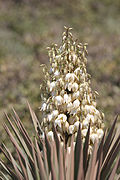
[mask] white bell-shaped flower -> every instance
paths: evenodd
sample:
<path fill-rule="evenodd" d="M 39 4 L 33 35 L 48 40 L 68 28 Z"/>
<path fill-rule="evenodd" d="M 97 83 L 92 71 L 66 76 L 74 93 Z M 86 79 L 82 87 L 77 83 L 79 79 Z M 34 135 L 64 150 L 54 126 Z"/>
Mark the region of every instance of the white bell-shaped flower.
<path fill-rule="evenodd" d="M 53 117 L 57 117 L 59 113 L 58 110 L 54 110 L 53 112 L 52 110 L 52 115 Z"/>
<path fill-rule="evenodd" d="M 66 103 L 70 103 L 71 101 L 71 95 L 65 94 L 64 95 L 64 102 Z"/>
<path fill-rule="evenodd" d="M 70 83 L 67 83 L 67 88 L 70 92 L 72 89 L 72 85 L 74 84 Z"/>
<path fill-rule="evenodd" d="M 55 81 L 54 81 L 50 83 L 50 92 L 54 90 L 52 89 L 54 89 L 56 85 Z"/>
<path fill-rule="evenodd" d="M 80 122 L 78 121 L 77 120 L 74 124 L 74 130 L 77 131 L 78 131 Z"/>
<path fill-rule="evenodd" d="M 54 74 L 55 77 L 57 77 L 61 74 L 60 73 L 57 69 Z"/>
<path fill-rule="evenodd" d="M 70 133 L 68 134 L 73 134 L 74 130 L 74 125 L 70 125 L 69 128 L 68 132 Z"/>
<path fill-rule="evenodd" d="M 67 111 L 70 112 L 73 108 L 73 104 L 71 102 L 67 104 Z"/>
<path fill-rule="evenodd" d="M 70 82 L 73 83 L 75 79 L 75 74 L 73 73 L 69 73 L 67 74 L 66 75 L 65 80 L 66 82 Z"/>
<path fill-rule="evenodd" d="M 88 123 L 90 122 L 95 123 L 95 117 L 93 115 L 89 114 L 88 113 L 85 119 Z"/>
<path fill-rule="evenodd" d="M 56 55 L 55 57 L 57 60 L 61 58 L 61 56 L 60 55 Z"/>
<path fill-rule="evenodd" d="M 89 125 L 89 121 L 85 119 L 86 120 L 83 120 L 82 124 L 84 128 L 87 128 Z"/>
<path fill-rule="evenodd" d="M 98 129 L 97 132 L 98 137 L 100 140 L 103 136 L 104 132 L 102 129 Z"/>
<path fill-rule="evenodd" d="M 54 138 L 53 132 L 51 131 L 50 130 L 47 134 L 49 140 L 52 141 Z"/>
<path fill-rule="evenodd" d="M 87 133 L 88 129 L 82 129 L 81 132 L 82 136 L 85 137 Z"/>
<path fill-rule="evenodd" d="M 94 112 L 96 116 L 97 114 L 98 118 L 100 116 L 100 112 L 95 108 L 95 111 Z"/>
<path fill-rule="evenodd" d="M 77 91 L 79 86 L 78 85 L 75 81 L 72 85 L 72 91 L 75 92 Z"/>
<path fill-rule="evenodd" d="M 90 138 L 93 144 L 94 144 L 97 139 L 98 141 L 98 135 L 94 133 L 93 132 L 90 136 Z"/>
<path fill-rule="evenodd" d="M 56 96 L 55 99 L 55 103 L 56 105 L 60 105 L 64 102 L 62 97 L 60 96 Z"/>
<path fill-rule="evenodd" d="M 53 118 L 52 114 L 49 114 L 48 117 L 48 121 L 51 122 Z"/>
<path fill-rule="evenodd" d="M 78 90 L 76 93 L 75 91 L 72 95 L 72 100 L 78 99 L 80 95 L 80 92 Z"/>
<path fill-rule="evenodd" d="M 56 85 L 56 82 L 54 81 L 50 83 L 50 92 L 53 91 Z"/>
<path fill-rule="evenodd" d="M 73 106 L 75 109 L 79 107 L 80 106 L 80 102 L 77 98 L 73 103 Z"/>
<path fill-rule="evenodd" d="M 90 105 L 85 105 L 85 112 L 88 113 L 93 114 L 95 112 L 96 108 L 94 106 Z"/>
<path fill-rule="evenodd" d="M 62 121 L 61 120 L 57 118 L 54 123 L 55 127 L 57 127 L 57 126 L 61 128 L 61 123 Z"/>
<path fill-rule="evenodd" d="M 47 107 L 47 104 L 45 103 L 43 103 L 41 109 L 43 111 L 45 111 Z"/>
<path fill-rule="evenodd" d="M 59 117 L 56 119 L 60 119 L 63 123 L 64 122 L 67 120 L 67 116 L 65 114 L 61 114 L 57 116 Z"/>
<path fill-rule="evenodd" d="M 79 66 L 76 70 L 75 68 L 74 74 L 75 72 L 75 75 L 82 75 L 82 71 Z"/>

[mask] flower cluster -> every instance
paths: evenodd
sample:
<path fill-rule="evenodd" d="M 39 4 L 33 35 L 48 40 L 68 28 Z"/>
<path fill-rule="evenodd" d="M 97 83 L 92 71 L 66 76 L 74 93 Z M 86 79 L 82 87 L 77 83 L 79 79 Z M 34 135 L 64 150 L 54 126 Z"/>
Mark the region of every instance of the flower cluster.
<path fill-rule="evenodd" d="M 61 141 L 65 139 L 69 142 L 73 133 L 76 140 L 76 136 L 80 123 L 81 125 L 81 130 L 83 142 L 87 132 L 90 123 L 90 149 L 94 143 L 96 139 L 99 140 L 103 136 L 103 132 L 104 124 L 103 122 L 104 114 L 98 111 L 96 107 L 96 101 L 97 91 L 93 92 L 90 86 L 90 75 L 86 71 L 86 67 L 87 59 L 86 57 L 88 53 L 86 48 L 88 43 L 82 44 L 74 41 L 71 32 L 70 33 L 71 28 L 64 28 L 67 30 L 63 33 L 62 40 L 62 45 L 59 49 L 55 43 L 50 47 L 48 49 L 50 60 L 50 70 L 47 70 L 47 68 L 44 64 L 43 71 L 45 74 L 45 80 L 42 86 L 41 85 L 42 92 L 41 96 L 43 101 L 41 108 L 42 113 L 43 111 L 43 120 L 41 124 L 42 129 L 47 133 L 49 139 L 53 139 L 52 124 L 54 123 Z"/>

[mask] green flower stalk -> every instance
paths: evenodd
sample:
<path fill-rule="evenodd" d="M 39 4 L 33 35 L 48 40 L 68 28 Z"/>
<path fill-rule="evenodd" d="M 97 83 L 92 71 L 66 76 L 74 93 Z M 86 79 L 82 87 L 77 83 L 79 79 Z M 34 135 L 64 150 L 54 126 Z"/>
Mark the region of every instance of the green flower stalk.
<path fill-rule="evenodd" d="M 65 31 L 62 36 L 62 45 L 59 49 L 56 44 L 54 44 L 48 48 L 48 52 L 50 60 L 50 70 L 47 70 L 47 68 L 44 64 L 43 71 L 45 74 L 45 78 L 44 82 L 41 87 L 41 91 L 42 103 L 41 110 L 43 113 L 43 121 L 41 124 L 42 129 L 47 135 L 50 140 L 54 139 L 53 138 L 52 125 L 53 123 L 56 128 L 57 132 L 61 142 L 64 141 L 69 144 L 71 140 L 71 136 L 74 135 L 74 142 L 76 141 L 76 137 L 79 126 L 80 123 L 81 127 L 81 131 L 83 143 L 90 123 L 90 135 L 89 150 L 91 151 L 93 145 L 95 141 L 101 139 L 103 135 L 104 124 L 103 120 L 105 115 L 99 111 L 96 107 L 96 97 L 98 93 L 92 91 L 91 87 L 90 76 L 86 70 L 87 59 L 86 57 L 88 53 L 86 48 L 88 43 L 83 44 L 73 40 L 72 32 L 71 34 L 70 30 L 73 29 L 65 27 Z M 42 135 L 44 138 L 44 133 Z"/>

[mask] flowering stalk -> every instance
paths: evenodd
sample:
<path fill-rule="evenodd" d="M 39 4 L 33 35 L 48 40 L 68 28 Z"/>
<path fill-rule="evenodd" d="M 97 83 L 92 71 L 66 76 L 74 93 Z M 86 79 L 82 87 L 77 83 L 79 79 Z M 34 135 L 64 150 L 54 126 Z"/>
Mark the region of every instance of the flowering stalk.
<path fill-rule="evenodd" d="M 82 44 L 77 42 L 73 40 L 73 37 L 70 31 L 72 28 L 65 27 L 65 31 L 62 36 L 62 45 L 59 49 L 56 44 L 54 44 L 48 48 L 48 52 L 50 60 L 50 65 L 51 67 L 49 71 L 44 64 L 43 71 L 45 74 L 45 80 L 41 87 L 41 95 L 43 103 L 42 104 L 41 110 L 43 113 L 43 121 L 41 124 L 43 131 L 45 131 L 49 139 L 53 139 L 52 124 L 54 123 L 61 141 L 65 141 L 66 143 L 70 143 L 71 135 L 74 135 L 74 141 L 76 141 L 76 137 L 79 126 L 81 124 L 82 139 L 84 143 L 84 140 L 90 123 L 90 142 L 89 149 L 92 149 L 92 145 L 94 144 L 95 140 L 99 140 L 103 136 L 103 132 L 104 124 L 103 122 L 104 114 L 98 111 L 96 107 L 96 99 L 97 91 L 93 92 L 90 86 L 90 75 L 86 71 L 87 58 L 86 57 L 88 53 L 86 48 L 88 43 Z"/>

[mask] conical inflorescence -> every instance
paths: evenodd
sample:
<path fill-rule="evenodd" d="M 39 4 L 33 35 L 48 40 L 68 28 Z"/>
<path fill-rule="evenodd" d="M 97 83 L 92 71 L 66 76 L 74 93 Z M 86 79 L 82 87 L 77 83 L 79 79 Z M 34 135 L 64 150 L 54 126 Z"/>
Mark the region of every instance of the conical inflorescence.
<path fill-rule="evenodd" d="M 47 70 L 47 66 L 43 65 L 43 71 L 45 75 L 45 79 L 41 87 L 41 91 L 42 103 L 41 109 L 43 116 L 43 120 L 41 124 L 43 131 L 48 135 L 49 139 L 53 139 L 52 124 L 55 126 L 61 141 L 66 141 L 64 142 L 69 143 L 73 134 L 74 136 L 74 141 L 76 141 L 76 137 L 79 126 L 80 123 L 81 127 L 81 132 L 83 143 L 90 123 L 90 149 L 92 149 L 92 145 L 94 144 L 95 140 L 99 140 L 103 136 L 104 122 L 103 123 L 104 114 L 97 110 L 96 105 L 96 99 L 97 91 L 93 92 L 91 88 L 90 81 L 90 76 L 86 70 L 87 59 L 86 57 L 88 53 L 86 48 L 88 43 L 83 44 L 73 40 L 72 32 L 70 32 L 72 28 L 66 28 L 65 26 L 65 31 L 62 36 L 62 44 L 59 49 L 56 44 L 54 44 L 48 48 L 48 52 L 50 60 L 50 70 Z"/>

